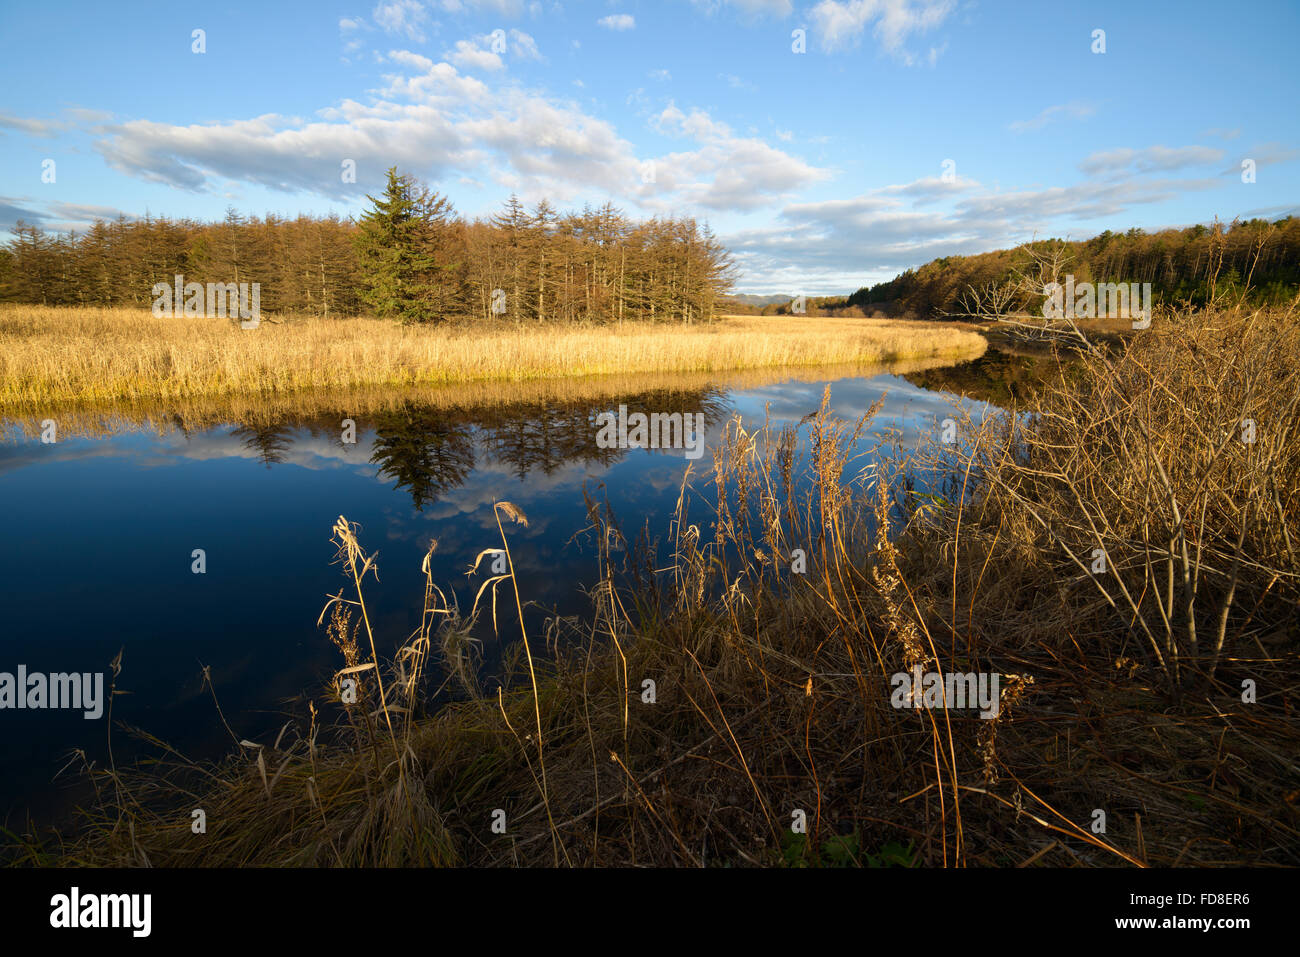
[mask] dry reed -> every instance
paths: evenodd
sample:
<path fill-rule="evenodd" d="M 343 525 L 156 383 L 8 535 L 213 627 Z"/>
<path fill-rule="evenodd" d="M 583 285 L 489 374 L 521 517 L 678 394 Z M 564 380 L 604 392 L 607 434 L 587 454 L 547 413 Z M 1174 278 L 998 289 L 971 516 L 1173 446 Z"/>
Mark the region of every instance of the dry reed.
<path fill-rule="evenodd" d="M 731 317 L 706 325 L 624 324 L 594 327 L 403 327 L 374 319 L 294 320 L 244 330 L 232 319 L 159 318 L 144 310 L 0 305 L 0 410 L 36 405 L 194 398 L 219 395 L 276 396 L 312 390 L 350 390 L 369 386 L 404 387 L 662 372 L 712 372 L 977 355 L 986 347 L 980 335 L 955 328 L 879 320 L 793 321 L 787 318 Z"/>
<path fill-rule="evenodd" d="M 907 457 L 864 419 L 837 423 L 824 405 L 796 428 L 730 426 L 707 473 L 684 475 L 664 569 L 652 541 L 627 537 L 607 505 L 586 499 L 599 573 L 590 621 L 515 647 L 496 701 L 478 690 L 467 623 L 429 587 L 421 635 L 444 652 L 444 673 L 460 699 L 430 715 L 395 717 L 403 748 L 395 760 L 361 721 L 381 711 L 351 708 L 327 745 L 316 722 L 268 747 L 265 766 L 237 756 L 213 767 L 171 760 L 161 771 L 116 772 L 130 799 L 107 795 L 79 833 L 19 847 L 25 861 L 74 864 L 348 864 L 807 865 L 896 863 L 959 866 L 1293 865 L 1300 862 L 1296 780 L 1300 735 L 1288 697 L 1299 675 L 1295 608 L 1300 586 L 1295 537 L 1300 499 L 1295 416 L 1300 388 L 1300 337 L 1292 316 L 1217 309 L 1150 330 L 1114 355 L 1084 348 L 1082 375 L 1063 376 L 1027 410 L 966 423 L 957 443 L 933 442 Z M 997 717 L 891 706 L 890 677 L 914 664 L 944 673 L 996 672 L 1004 678 Z M 222 810 L 203 841 L 188 832 L 191 793 Z M 348 667 L 379 673 L 347 636 L 347 617 L 334 630 Z M 489 827 L 496 808 L 507 812 L 506 834 Z M 1257 424 L 1252 444 L 1239 439 L 1244 418 Z M 1108 557 L 1104 572 L 1090 569 L 1094 546 Z M 1097 808 L 1108 815 L 1104 834 L 1090 828 Z M 806 834 L 791 833 L 796 810 L 807 818 Z M 1244 679 L 1259 687 L 1256 701 L 1242 700 Z"/>

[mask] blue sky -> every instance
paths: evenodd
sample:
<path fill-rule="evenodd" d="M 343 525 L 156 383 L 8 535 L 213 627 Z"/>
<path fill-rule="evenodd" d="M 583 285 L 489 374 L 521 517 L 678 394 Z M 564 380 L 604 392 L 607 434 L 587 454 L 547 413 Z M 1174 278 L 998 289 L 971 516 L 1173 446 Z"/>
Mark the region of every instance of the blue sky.
<path fill-rule="evenodd" d="M 1011 2 L 952 0 L 566 0 L 382 0 L 378 3 L 45 3 L 0 7 L 0 229 L 21 218 L 55 229 L 81 228 L 97 216 L 158 214 L 216 220 L 232 205 L 244 213 L 359 213 L 391 164 L 427 180 L 468 217 L 491 214 L 513 190 L 530 204 L 545 197 L 564 209 L 610 200 L 631 215 L 686 214 L 708 221 L 736 255 L 744 293 L 845 293 L 941 255 L 973 253 L 1046 236 L 1086 237 L 1106 229 L 1155 228 L 1252 216 L 1275 218 L 1300 210 L 1299 4 Z M 1242 182 L 1242 161 L 1255 163 L 1255 182 Z M 193 30 L 204 30 L 205 53 L 194 53 Z M 1104 30 L 1105 53 L 1093 53 L 1095 30 Z M 341 170 L 354 160 L 357 182 L 345 182 Z M 54 160 L 54 182 L 42 181 L 45 160 Z"/>

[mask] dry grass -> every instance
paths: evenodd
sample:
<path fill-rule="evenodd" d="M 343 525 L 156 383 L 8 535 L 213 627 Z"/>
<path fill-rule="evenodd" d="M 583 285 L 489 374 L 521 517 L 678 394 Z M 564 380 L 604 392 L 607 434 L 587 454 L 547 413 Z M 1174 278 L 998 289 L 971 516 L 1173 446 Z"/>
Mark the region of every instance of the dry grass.
<path fill-rule="evenodd" d="M 664 372 L 705 372 L 877 362 L 893 359 L 976 356 L 986 347 L 979 335 L 953 328 L 877 320 L 793 321 L 787 318 L 730 317 L 706 326 L 621 325 L 602 327 L 499 327 L 491 329 L 402 327 L 370 319 L 265 321 L 255 330 L 241 330 L 236 322 L 221 319 L 159 318 L 144 310 L 0 306 L 0 409 L 39 405 L 93 404 L 121 400 L 175 399 L 234 394 L 266 396 L 313 390 L 349 390 L 367 386 L 404 387 Z"/>
<path fill-rule="evenodd" d="M 245 426 L 260 427 L 287 422 L 376 415 L 411 406 L 451 411 L 481 410 L 550 404 L 598 403 L 638 394 L 697 393 L 709 389 L 750 390 L 787 382 L 810 382 L 886 374 L 905 375 L 952 364 L 949 358 L 897 360 L 886 363 L 818 366 L 801 369 L 752 369 L 727 372 L 651 373 L 503 382 L 482 382 L 397 389 L 381 386 L 332 391 L 326 397 L 312 391 L 257 396 L 237 394 L 169 399 L 118 399 L 90 404 L 76 403 L 56 409 L 59 435 L 70 437 L 105 437 L 132 430 L 164 435 L 179 431 L 192 432 L 236 422 Z M 56 410 L 49 402 L 26 402 L 6 408 L 0 440 L 26 441 L 40 436 L 43 421 Z"/>
<path fill-rule="evenodd" d="M 469 625 L 428 582 L 421 626 L 393 663 L 378 663 L 357 638 L 367 560 L 344 520 L 336 526 L 351 596 L 334 601 L 330 634 L 364 687 L 359 701 L 339 703 L 340 723 L 323 730 L 317 716 L 216 766 L 167 757 L 160 769 L 99 770 L 90 776 L 102 791 L 83 832 L 18 847 L 27 862 L 100 865 L 397 864 L 745 865 L 910 862 L 940 866 L 1153 866 L 1300 863 L 1300 792 L 1295 791 L 1300 735 L 1289 693 L 1300 677 L 1295 610 L 1300 586 L 1294 529 L 1300 526 L 1300 336 L 1293 315 L 1219 311 L 1181 317 L 1109 355 L 1085 349 L 1082 375 L 1064 376 L 1023 416 L 988 417 L 949 446 L 935 441 L 907 459 L 865 440 L 874 410 L 853 424 L 818 413 L 795 429 L 730 427 L 705 475 L 687 474 L 662 555 L 627 537 L 601 502 L 587 501 L 600 572 L 590 622 L 516 641 L 502 694 L 481 694 Z M 891 707 L 889 677 L 915 664 L 942 672 L 996 672 L 1004 677 L 998 717 Z M 512 570 L 484 585 L 469 619 L 490 613 L 504 635 L 521 626 Z M 460 701 L 423 718 L 414 675 L 432 647 Z M 1075 561 L 1100 542 L 1108 570 L 1095 575 Z M 209 834 L 191 834 L 189 809 L 208 809 Z M 1240 418 L 1256 418 L 1255 443 L 1239 442 Z M 806 812 L 807 835 L 791 835 L 792 811 Z M 792 548 L 806 550 L 807 573 L 794 574 Z M 496 808 L 507 812 L 505 835 L 490 830 Z M 483 548 L 510 547 L 501 525 Z M 1247 677 L 1259 688 L 1253 703 L 1240 696 Z M 1092 831 L 1095 809 L 1106 811 L 1106 832 Z M 642 698 L 646 678 L 658 688 L 654 704 Z"/>

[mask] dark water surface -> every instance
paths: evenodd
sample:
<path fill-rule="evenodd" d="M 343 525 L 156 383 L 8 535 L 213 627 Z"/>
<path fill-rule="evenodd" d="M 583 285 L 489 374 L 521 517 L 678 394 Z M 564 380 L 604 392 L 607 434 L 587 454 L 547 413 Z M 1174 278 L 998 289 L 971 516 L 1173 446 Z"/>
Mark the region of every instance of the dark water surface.
<path fill-rule="evenodd" d="M 687 460 L 681 450 L 599 449 L 595 416 L 625 401 L 633 409 L 704 412 L 709 447 L 736 412 L 753 428 L 762 424 L 768 405 L 773 423 L 796 422 L 819 406 L 826 381 L 782 381 L 776 372 L 770 385 L 659 390 L 614 400 L 448 410 L 408 403 L 370 416 L 356 415 L 356 444 L 341 442 L 339 415 L 323 413 L 254 426 L 227 424 L 198 431 L 113 428 L 89 438 L 62 433 L 53 445 L 13 429 L 0 447 L 0 586 L 5 621 L 0 636 L 0 672 L 103 672 L 121 648 L 122 670 L 113 709 L 113 748 L 118 762 L 137 754 L 118 722 L 145 729 L 190 756 L 215 756 L 233 745 L 201 677 L 207 665 L 225 718 L 237 737 L 270 742 L 288 715 L 302 716 L 307 696 L 318 700 L 341 659 L 316 621 L 328 597 L 346 585 L 329 537 L 340 514 L 359 524 L 362 547 L 378 554 L 379 581 L 367 584 L 366 599 L 382 658 L 407 639 L 419 624 L 424 578 L 420 567 L 431 537 L 437 539 L 432 577 L 467 613 L 485 575 L 465 576 L 477 552 L 499 544 L 492 502 L 506 499 L 526 512 L 529 526 L 507 526 L 521 593 L 539 624 L 548 614 L 583 615 L 590 607 L 580 588 L 597 578 L 594 548 L 579 533 L 589 525 L 582 488 L 611 504 L 626 532 L 644 525 L 665 540 Z M 38 821 L 57 815 L 76 795 L 55 776 L 78 748 L 102 767 L 107 758 L 108 719 L 86 720 L 80 711 L 0 710 L 0 815 L 16 830 L 29 810 Z M 952 412 L 953 396 L 884 372 L 832 380 L 831 410 L 854 420 L 884 393 L 889 395 L 872 429 L 897 428 L 906 445 Z M 206 552 L 206 574 L 192 573 L 193 550 Z M 694 465 L 707 475 L 712 459 L 708 450 Z M 507 639 L 514 611 L 502 611 Z"/>

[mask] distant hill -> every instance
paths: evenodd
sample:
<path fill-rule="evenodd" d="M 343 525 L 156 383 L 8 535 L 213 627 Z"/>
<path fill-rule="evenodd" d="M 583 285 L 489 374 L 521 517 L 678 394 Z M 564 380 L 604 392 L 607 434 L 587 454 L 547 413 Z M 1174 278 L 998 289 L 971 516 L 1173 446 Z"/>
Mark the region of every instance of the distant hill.
<path fill-rule="evenodd" d="M 1079 281 L 1114 282 L 1151 282 L 1155 303 L 1205 302 L 1215 292 L 1241 292 L 1256 304 L 1283 303 L 1300 292 L 1300 218 L 1290 217 L 1270 223 L 1261 219 L 1148 233 L 1136 228 L 1123 233 L 1104 232 L 1086 241 L 1044 240 L 1013 249 L 966 256 L 942 257 L 892 279 L 857 291 L 846 299 L 847 305 L 869 310 L 879 305 L 890 314 L 930 318 L 961 311 L 963 297 L 973 288 L 1009 283 L 1026 263 L 1028 250 L 1062 249 L 1067 262 L 1061 272 L 1071 274 Z M 1029 301 L 1015 304 L 1030 309 Z"/>
<path fill-rule="evenodd" d="M 744 305 L 760 307 L 779 304 L 788 304 L 794 297 L 790 295 L 772 295 L 764 296 L 752 294 L 735 294 L 725 298 Z"/>

